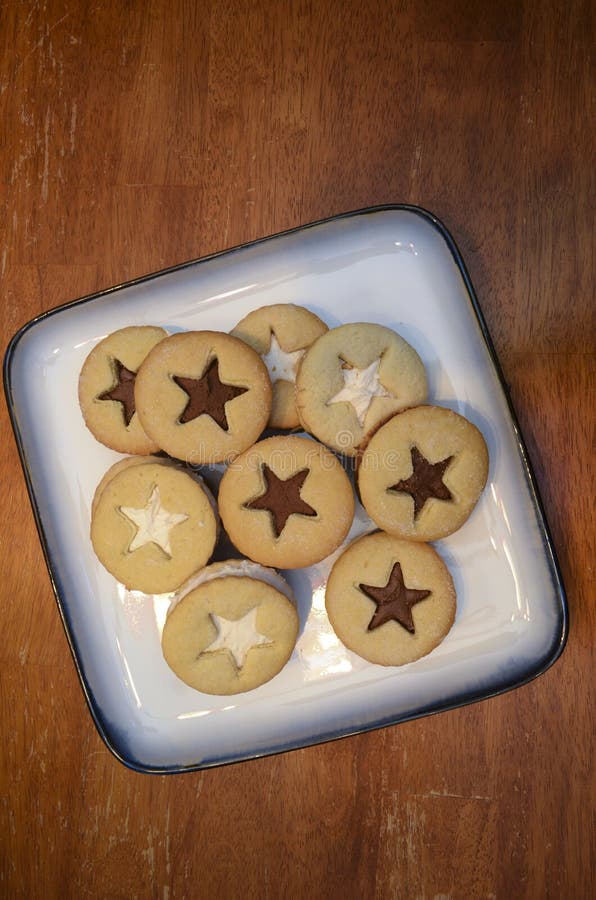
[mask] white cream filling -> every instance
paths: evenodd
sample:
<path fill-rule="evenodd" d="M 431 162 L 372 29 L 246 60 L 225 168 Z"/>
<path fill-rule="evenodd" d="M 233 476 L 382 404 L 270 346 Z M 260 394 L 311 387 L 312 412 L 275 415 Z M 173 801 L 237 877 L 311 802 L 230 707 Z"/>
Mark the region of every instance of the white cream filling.
<path fill-rule="evenodd" d="M 159 487 L 155 484 L 152 488 L 151 494 L 145 507 L 139 509 L 131 507 L 119 507 L 120 512 L 137 528 L 136 532 L 127 550 L 131 553 L 149 543 L 156 543 L 170 559 L 172 555 L 170 541 L 170 533 L 173 527 L 187 520 L 189 516 L 182 513 L 170 513 L 161 505 Z"/>
<path fill-rule="evenodd" d="M 355 410 L 359 424 L 362 428 L 370 406 L 375 397 L 393 397 L 380 382 L 378 372 L 381 361 L 379 357 L 364 369 L 350 366 L 346 363 L 341 367 L 344 380 L 344 385 L 337 394 L 327 401 L 327 405 L 343 402 L 349 402 Z"/>
<path fill-rule="evenodd" d="M 284 351 L 280 346 L 274 333 L 271 331 L 271 339 L 269 351 L 265 354 L 262 354 L 262 358 L 268 370 L 272 384 L 277 380 L 282 380 L 294 383 L 298 365 L 305 352 L 305 349 L 291 352 Z"/>
<path fill-rule="evenodd" d="M 257 646 L 272 643 L 271 639 L 257 631 L 256 622 L 258 607 L 253 607 L 244 616 L 236 620 L 229 620 L 210 612 L 212 619 L 217 629 L 217 635 L 213 642 L 202 651 L 202 653 L 213 652 L 222 649 L 226 650 L 231 654 L 238 669 L 243 667 L 249 650 Z"/>
<path fill-rule="evenodd" d="M 198 571 L 182 586 L 174 597 L 168 611 L 168 616 L 177 604 L 189 593 L 201 585 L 210 581 L 226 577 L 247 577 L 259 580 L 270 585 L 279 591 L 293 603 L 295 602 L 291 587 L 277 571 L 249 560 L 229 560 L 219 563 L 214 563 Z"/>

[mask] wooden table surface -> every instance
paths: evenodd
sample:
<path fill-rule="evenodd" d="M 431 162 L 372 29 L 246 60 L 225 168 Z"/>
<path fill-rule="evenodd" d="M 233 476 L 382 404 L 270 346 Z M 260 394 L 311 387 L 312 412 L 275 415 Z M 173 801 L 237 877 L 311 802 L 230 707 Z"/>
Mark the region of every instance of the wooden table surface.
<path fill-rule="evenodd" d="M 170 776 L 140 775 L 117 762 L 95 730 L 79 684 L 46 571 L 5 406 L 2 410 L 1 537 L 3 639 L 1 644 L 2 772 L 0 895 L 4 897 L 143 898 L 575 898 L 594 896 L 591 819 L 593 745 L 590 712 L 594 634 L 594 321 L 592 244 L 594 198 L 589 135 L 591 26 L 588 2 L 545 0 L 385 0 L 247 0 L 111 2 L 5 0 L 0 6 L 0 317 L 3 346 L 26 320 L 65 301 L 179 262 L 351 209 L 392 202 L 416 203 L 434 212 L 453 233 L 469 267 L 529 449 L 568 594 L 572 629 L 565 652 L 552 668 L 527 686 L 475 705 L 319 746 L 211 770 Z"/>

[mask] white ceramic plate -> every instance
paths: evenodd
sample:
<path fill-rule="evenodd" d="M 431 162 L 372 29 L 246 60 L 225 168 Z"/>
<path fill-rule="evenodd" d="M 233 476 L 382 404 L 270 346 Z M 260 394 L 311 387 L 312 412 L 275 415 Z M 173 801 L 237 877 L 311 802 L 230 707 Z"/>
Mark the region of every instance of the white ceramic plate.
<path fill-rule="evenodd" d="M 546 669 L 562 651 L 567 633 L 567 603 L 523 444 L 505 391 L 485 325 L 459 253 L 448 233 L 435 217 L 415 207 L 388 206 L 340 216 L 178 267 L 55 309 L 29 323 L 15 335 L 5 357 L 5 389 L 31 499 L 59 607 L 91 712 L 103 739 L 122 762 L 144 772 L 163 772 L 210 766 L 290 749 L 401 721 L 487 697 L 524 683 Z M 301 631 L 293 658 L 276 678 L 254 691 L 231 697 L 213 697 L 196 692 L 174 677 L 160 653 L 160 636 L 170 597 L 150 597 L 124 589 L 98 564 L 89 540 L 90 504 L 97 481 L 119 455 L 97 443 L 83 424 L 77 400 L 77 377 L 87 353 L 107 333 L 130 324 L 157 324 L 170 331 L 192 329 L 230 330 L 250 309 L 279 301 L 307 305 L 332 327 L 345 322 L 372 321 L 394 328 L 419 351 L 429 375 L 429 400 L 461 412 L 480 428 L 488 443 L 491 463 L 487 487 L 473 514 L 460 531 L 436 545 L 454 576 L 458 598 L 456 622 L 443 643 L 429 656 L 399 669 L 372 665 L 342 647 L 329 625 L 324 608 L 325 583 L 333 557 L 311 568 L 286 574 L 298 597 Z M 373 528 L 360 507 L 350 537 Z"/>

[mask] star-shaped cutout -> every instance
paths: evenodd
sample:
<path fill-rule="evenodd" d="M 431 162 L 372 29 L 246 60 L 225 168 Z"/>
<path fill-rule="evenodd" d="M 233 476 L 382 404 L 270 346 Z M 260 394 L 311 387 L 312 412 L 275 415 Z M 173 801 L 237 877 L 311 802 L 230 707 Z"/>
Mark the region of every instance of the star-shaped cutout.
<path fill-rule="evenodd" d="M 262 469 L 266 487 L 264 493 L 244 504 L 244 508 L 248 509 L 267 510 L 271 515 L 272 523 L 276 538 L 279 538 L 290 516 L 296 514 L 307 516 L 317 516 L 317 511 L 304 501 L 300 495 L 301 489 L 310 471 L 307 467 L 284 480 L 280 479 L 270 468 L 267 464 L 263 464 Z"/>
<path fill-rule="evenodd" d="M 281 380 L 294 383 L 298 364 L 304 354 L 305 350 L 300 350 L 289 352 L 283 350 L 279 344 L 275 334 L 272 330 L 269 350 L 261 356 L 268 370 L 272 384 L 273 382 Z"/>
<path fill-rule="evenodd" d="M 226 432 L 229 427 L 225 411 L 226 403 L 249 390 L 245 387 L 239 387 L 220 381 L 218 359 L 214 358 L 200 378 L 194 378 L 179 376 L 173 376 L 174 382 L 187 394 L 189 399 L 179 419 L 180 423 L 184 424 L 193 420 L 204 414 L 208 415 Z"/>
<path fill-rule="evenodd" d="M 415 629 L 412 614 L 412 607 L 429 596 L 432 591 L 411 589 L 405 586 L 400 562 L 395 562 L 388 581 L 384 587 L 364 584 L 358 584 L 359 588 L 371 599 L 375 602 L 377 608 L 368 625 L 368 630 L 370 631 L 392 620 L 396 621 L 410 633 L 414 635 Z"/>
<path fill-rule="evenodd" d="M 351 365 L 343 360 L 342 371 L 345 385 L 326 403 L 329 405 L 341 402 L 347 402 L 352 405 L 356 413 L 359 424 L 363 426 L 371 403 L 375 397 L 393 397 L 380 382 L 378 373 L 381 357 L 371 363 L 368 367 L 361 369 Z"/>
<path fill-rule="evenodd" d="M 128 552 L 132 552 L 149 543 L 156 543 L 170 559 L 172 555 L 170 540 L 170 532 L 173 527 L 185 521 L 190 516 L 180 513 L 170 513 L 161 506 L 159 489 L 158 485 L 153 485 L 150 497 L 145 507 L 139 509 L 130 507 L 119 507 L 120 512 L 133 523 L 137 530 L 128 548 Z"/>
<path fill-rule="evenodd" d="M 386 490 L 408 493 L 414 500 L 414 514 L 415 518 L 419 515 L 427 500 L 431 498 L 448 501 L 453 499 L 451 493 L 443 481 L 443 476 L 453 457 L 452 455 L 436 463 L 430 463 L 422 454 L 415 445 L 411 447 L 411 456 L 413 472 L 407 479 L 403 479 Z"/>
<path fill-rule="evenodd" d="M 247 655 L 251 648 L 273 643 L 268 637 L 257 631 L 256 625 L 257 607 L 255 607 L 238 620 L 230 620 L 212 613 L 210 614 L 218 632 L 213 642 L 201 652 L 213 652 L 219 650 L 226 650 L 230 653 L 237 668 L 241 669 L 245 663 Z"/>
<path fill-rule="evenodd" d="M 116 382 L 115 386 L 101 394 L 96 398 L 99 400 L 111 400 L 121 402 L 125 425 L 128 427 L 135 412 L 135 408 L 134 386 L 136 377 L 136 373 L 130 370 L 126 367 L 118 360 L 114 359 L 114 363 L 116 371 Z"/>

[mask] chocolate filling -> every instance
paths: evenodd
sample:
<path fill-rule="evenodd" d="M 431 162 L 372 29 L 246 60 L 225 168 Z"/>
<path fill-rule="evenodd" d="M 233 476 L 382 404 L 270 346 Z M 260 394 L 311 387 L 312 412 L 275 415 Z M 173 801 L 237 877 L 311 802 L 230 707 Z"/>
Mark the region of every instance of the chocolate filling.
<path fill-rule="evenodd" d="M 414 634 L 415 630 L 412 613 L 412 607 L 429 596 L 432 591 L 407 588 L 404 583 L 403 575 L 400 563 L 396 562 L 393 566 L 388 582 L 384 587 L 364 584 L 358 584 L 359 589 L 375 602 L 377 608 L 368 625 L 368 630 L 370 631 L 392 620 L 404 627 L 409 633 Z"/>
<path fill-rule="evenodd" d="M 411 456 L 413 472 L 407 479 L 403 479 L 386 490 L 408 493 L 414 499 L 414 518 L 418 516 L 428 499 L 434 498 L 446 501 L 452 500 L 452 494 L 443 482 L 443 476 L 454 456 L 451 456 L 437 463 L 430 463 L 422 454 L 415 445 L 411 447 Z"/>
<path fill-rule="evenodd" d="M 226 403 L 249 390 L 245 387 L 238 387 L 222 382 L 219 375 L 218 359 L 214 358 L 208 366 L 203 375 L 198 379 L 181 376 L 172 376 L 174 381 L 188 396 L 188 401 L 178 420 L 182 424 L 188 423 L 204 414 L 208 415 L 225 431 L 230 430 L 225 410 Z"/>
<path fill-rule="evenodd" d="M 115 386 L 101 394 L 96 398 L 99 400 L 111 400 L 120 402 L 126 427 L 128 427 L 135 412 L 134 386 L 136 377 L 136 373 L 128 369 L 118 360 L 114 358 L 113 361 L 116 373 L 116 382 Z"/>
<path fill-rule="evenodd" d="M 308 468 L 303 469 L 283 481 L 271 470 L 267 464 L 262 464 L 262 471 L 266 487 L 265 492 L 242 506 L 246 509 L 266 510 L 270 513 L 273 528 L 276 538 L 279 538 L 290 516 L 296 514 L 307 516 L 316 516 L 318 512 L 301 498 L 300 491 L 310 471 Z"/>

